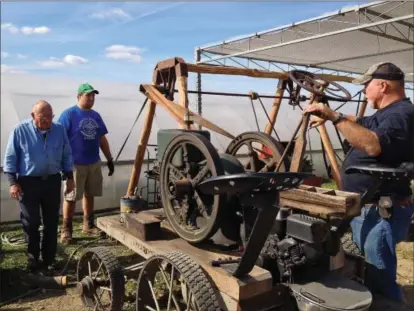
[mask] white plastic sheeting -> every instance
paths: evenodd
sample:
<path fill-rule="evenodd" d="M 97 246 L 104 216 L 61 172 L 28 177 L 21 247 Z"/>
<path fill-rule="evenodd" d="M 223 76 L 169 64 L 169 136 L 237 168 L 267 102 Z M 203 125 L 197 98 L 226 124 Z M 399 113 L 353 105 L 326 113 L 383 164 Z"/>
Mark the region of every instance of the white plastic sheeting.
<path fill-rule="evenodd" d="M 53 107 L 56 120 L 64 109 L 76 103 L 76 93 L 78 85 L 86 81 L 63 78 L 10 73 L 1 75 L 1 156 L 2 166 L 7 142 L 11 130 L 21 120 L 29 118 L 33 104 L 40 99 L 48 101 Z M 96 98 L 95 109 L 101 114 L 109 130 L 108 138 L 114 158 L 123 144 L 145 99 L 144 95 L 139 92 L 139 85 L 110 83 L 101 81 L 87 81 L 101 92 Z M 236 136 L 244 131 L 257 131 L 256 124 L 249 99 L 217 96 L 203 96 L 203 116 Z M 108 177 L 106 167 L 104 167 L 104 196 L 97 199 L 96 208 L 101 209 L 119 206 L 119 199 L 125 194 L 131 171 L 131 164 L 116 165 L 116 171 L 113 177 Z M 294 111 L 284 100 L 275 127 L 278 134 L 282 140 L 289 140 L 301 117 L 301 112 L 297 107 Z M 7 181 L 2 173 L 1 180 L 1 208 L 0 221 L 18 220 L 19 216 L 19 209 L 16 202 L 9 198 Z M 149 143 L 156 144 L 156 136 L 159 129 L 177 128 L 177 123 L 162 107 L 158 105 Z M 119 160 L 133 160 L 135 156 L 137 147 L 145 116 L 144 110 L 131 135 L 121 155 Z M 212 143 L 220 151 L 224 151 L 230 142 L 228 138 L 212 133 Z M 267 122 L 267 119 L 259 103 L 255 103 L 257 116 L 262 132 Z M 320 149 L 320 141 L 316 131 L 312 130 L 310 145 L 314 151 Z M 313 159 L 317 165 L 316 174 L 324 174 L 323 165 L 319 154 L 319 159 Z M 263 99 L 264 104 L 269 112 L 272 103 L 272 99 Z M 355 113 L 356 103 L 347 105 L 348 112 Z M 140 181 L 140 187 L 147 185 L 143 172 Z M 332 140 L 335 148 L 339 148 L 338 141 L 334 135 Z M 151 158 L 155 157 L 154 149 L 149 147 Z M 329 123 L 328 130 L 333 134 L 332 127 Z M 82 210 L 79 203 L 76 211 Z M 274 94 L 275 90 L 269 90 L 269 94 Z M 191 108 L 194 103 L 191 98 Z"/>

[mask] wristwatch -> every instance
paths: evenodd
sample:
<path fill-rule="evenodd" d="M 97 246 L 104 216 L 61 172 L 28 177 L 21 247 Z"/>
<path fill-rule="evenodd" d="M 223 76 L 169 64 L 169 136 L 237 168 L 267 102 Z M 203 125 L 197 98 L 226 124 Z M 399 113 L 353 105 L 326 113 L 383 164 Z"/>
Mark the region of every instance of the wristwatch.
<path fill-rule="evenodd" d="M 345 116 L 343 113 L 339 112 L 338 115 L 338 117 L 333 121 L 332 122 L 332 123 L 334 126 L 341 121 L 347 118 Z"/>

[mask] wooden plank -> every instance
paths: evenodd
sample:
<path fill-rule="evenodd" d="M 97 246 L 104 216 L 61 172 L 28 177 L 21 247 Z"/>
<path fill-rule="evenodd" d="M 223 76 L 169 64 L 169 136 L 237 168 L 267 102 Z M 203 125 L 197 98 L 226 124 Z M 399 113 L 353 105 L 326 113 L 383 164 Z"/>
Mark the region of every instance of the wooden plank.
<path fill-rule="evenodd" d="M 263 70 L 244 68 L 240 68 L 228 66 L 218 66 L 195 64 L 191 64 L 187 63 L 188 70 L 189 72 L 209 74 L 237 75 L 244 76 L 259 78 L 264 78 L 281 79 L 286 80 L 288 77 L 288 73 L 276 72 Z M 326 74 L 317 74 L 322 78 L 328 81 L 347 82 L 352 82 L 353 78 L 349 77 L 336 75 Z"/>
<path fill-rule="evenodd" d="M 304 210 L 318 214 L 330 215 L 331 214 L 342 214 L 346 216 L 355 216 L 360 214 L 360 195 L 356 193 L 347 192 L 336 190 L 327 189 L 304 185 L 302 185 L 298 188 L 280 192 L 280 203 L 281 205 Z"/>
<path fill-rule="evenodd" d="M 145 90 L 145 95 L 150 99 L 163 106 L 169 111 L 175 115 L 184 117 L 185 113 L 191 114 L 193 121 L 198 124 L 213 131 L 234 140 L 235 136 L 231 134 L 208 120 L 189 110 L 165 98 L 154 86 L 150 85 L 141 85 L 141 88 Z M 184 124 L 182 118 L 181 120 L 182 124 Z"/>
<path fill-rule="evenodd" d="M 272 289 L 272 278 L 270 272 L 259 267 L 255 266 L 253 270 L 246 276 L 239 279 L 234 277 L 220 267 L 212 267 L 210 262 L 229 255 L 207 249 L 202 249 L 192 245 L 165 230 L 163 233 L 163 240 L 143 241 L 139 239 L 126 229 L 124 225 L 120 223 L 118 214 L 113 216 L 106 216 L 97 218 L 97 226 L 108 235 L 114 238 L 141 256 L 147 258 L 156 253 L 163 253 L 175 251 L 179 251 L 188 255 L 205 270 L 218 290 L 237 301 L 248 299 L 267 292 Z M 239 256 L 231 256 L 236 258 Z"/>

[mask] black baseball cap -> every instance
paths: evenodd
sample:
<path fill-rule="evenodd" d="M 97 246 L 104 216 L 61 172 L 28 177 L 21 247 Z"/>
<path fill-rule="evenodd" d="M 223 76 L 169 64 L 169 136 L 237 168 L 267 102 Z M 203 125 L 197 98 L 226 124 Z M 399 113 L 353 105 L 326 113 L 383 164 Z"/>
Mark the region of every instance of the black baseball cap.
<path fill-rule="evenodd" d="M 362 85 L 367 83 L 373 79 L 393 80 L 396 81 L 404 80 L 404 73 L 399 67 L 392 63 L 388 62 L 378 63 L 373 65 L 360 77 L 351 81 L 355 84 L 359 84 Z"/>

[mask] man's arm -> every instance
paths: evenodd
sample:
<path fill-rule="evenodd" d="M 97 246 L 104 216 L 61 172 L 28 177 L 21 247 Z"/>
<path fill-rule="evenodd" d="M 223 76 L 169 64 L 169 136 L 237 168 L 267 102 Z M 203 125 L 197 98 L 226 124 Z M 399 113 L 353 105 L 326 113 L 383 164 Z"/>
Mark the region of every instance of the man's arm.
<path fill-rule="evenodd" d="M 108 140 L 107 141 L 106 135 L 108 132 L 106 125 L 101 116 L 99 114 L 100 132 L 100 147 L 105 156 L 107 160 L 108 161 L 112 161 L 112 157 Z"/>
<path fill-rule="evenodd" d="M 346 118 L 338 123 L 336 127 L 343 135 L 352 146 L 357 149 L 366 152 L 370 156 L 374 157 L 379 155 L 381 152 L 381 147 L 379 139 L 376 133 L 372 131 L 365 128 L 359 124 Z"/>
<path fill-rule="evenodd" d="M 109 143 L 105 135 L 100 137 L 100 147 L 105 156 L 107 160 L 108 161 L 112 160 L 112 157 L 110 149 Z"/>
<path fill-rule="evenodd" d="M 337 129 L 341 132 L 347 141 L 355 148 L 361 150 L 365 152 L 370 156 L 374 157 L 379 155 L 381 152 L 381 147 L 379 139 L 376 133 L 363 127 L 363 126 L 358 123 L 359 119 L 353 116 L 346 116 L 346 118 L 336 124 Z M 315 114 L 320 118 L 324 120 L 328 120 L 333 121 L 339 117 L 339 113 L 334 111 L 327 106 L 322 104 L 316 104 L 310 105 L 305 108 L 304 112 L 308 113 Z"/>
<path fill-rule="evenodd" d="M 18 140 L 18 135 L 17 130 L 18 129 L 14 128 L 11 133 L 9 137 L 8 143 L 6 148 L 4 160 L 3 170 L 7 176 L 8 179 L 11 186 L 17 184 L 17 177 L 20 155 L 20 150 Z"/>
<path fill-rule="evenodd" d="M 64 141 L 63 146 L 62 167 L 62 172 L 66 180 L 67 179 L 73 179 L 73 161 L 72 152 L 69 140 L 66 131 L 64 127 L 62 127 L 63 137 Z"/>

